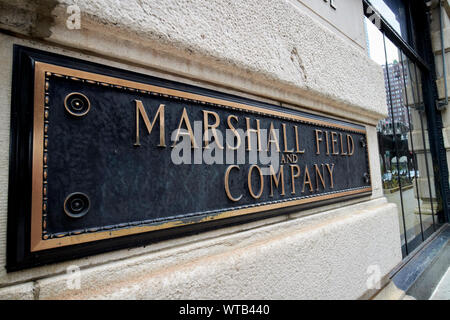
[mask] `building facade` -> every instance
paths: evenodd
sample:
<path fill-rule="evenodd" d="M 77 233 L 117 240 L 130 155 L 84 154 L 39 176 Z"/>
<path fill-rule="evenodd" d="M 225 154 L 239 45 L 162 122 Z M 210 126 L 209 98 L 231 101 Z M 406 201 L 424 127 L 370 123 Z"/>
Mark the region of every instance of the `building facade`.
<path fill-rule="evenodd" d="M 373 59 L 374 50 L 369 48 L 367 21 L 378 27 L 378 32 L 389 35 L 384 19 L 373 15 L 379 7 L 360 0 L 332 1 L 295 0 L 275 1 L 100 1 L 68 0 L 16 1 L 0 0 L 0 55 L 1 59 L 0 104 L 4 116 L 0 120 L 0 299 L 370 299 L 388 287 L 387 298 L 401 298 L 405 293 L 390 282 L 391 273 L 422 241 L 448 219 L 448 171 L 437 179 L 443 167 L 438 144 L 447 145 L 446 110 L 442 112 L 441 138 L 427 128 L 442 111 L 425 114 L 409 111 L 419 105 L 430 108 L 430 98 L 417 90 L 429 75 L 423 71 L 421 81 L 404 71 L 406 66 L 420 64 L 404 50 L 395 63 L 384 57 L 385 68 Z M 64 171 L 79 154 L 78 143 L 69 142 L 56 153 L 49 138 L 47 166 L 47 131 L 43 131 L 43 171 L 37 175 L 41 185 L 36 193 L 35 184 L 19 173 L 37 162 L 19 157 L 17 151 L 37 146 L 36 120 L 33 127 L 21 120 L 28 114 L 20 102 L 37 99 L 39 89 L 44 93 L 33 108 L 42 107 L 42 131 L 53 111 L 51 103 L 59 85 L 75 86 L 80 93 L 90 84 L 90 74 L 100 77 L 88 101 L 113 84 L 136 94 L 148 94 L 148 83 L 159 88 L 162 98 L 172 99 L 175 91 L 179 94 L 177 101 L 201 101 L 212 108 L 218 99 L 233 110 L 248 104 L 261 118 L 266 109 L 277 115 L 305 117 L 311 122 L 329 121 L 333 128 L 344 127 L 352 133 L 328 138 L 328 129 L 315 130 L 315 138 L 303 146 L 306 153 L 317 154 L 337 145 L 336 159 L 351 155 L 356 147 L 367 150 L 367 161 L 340 173 L 369 193 L 314 203 L 310 206 L 283 205 L 281 200 L 276 203 L 277 211 L 258 209 L 264 183 L 253 184 L 251 168 L 245 191 L 232 188 L 232 180 L 243 167 L 229 167 L 225 174 L 192 177 L 163 175 L 158 178 L 159 187 L 149 196 L 128 204 L 125 214 L 147 201 L 155 208 L 166 202 L 160 214 L 198 203 L 206 203 L 208 208 L 224 198 L 228 207 L 248 197 L 252 219 L 234 221 L 236 210 L 227 211 L 228 216 L 210 223 L 188 220 L 196 228 L 183 232 L 146 238 L 156 232 L 155 222 L 142 225 L 143 234 L 129 235 L 130 225 L 107 228 L 112 211 L 96 210 L 94 202 L 88 217 L 99 216 L 106 221 L 100 237 L 100 230 L 89 231 L 93 237 L 78 237 L 79 230 L 46 238 L 45 232 L 33 243 L 34 219 L 29 226 L 34 199 L 39 196 L 39 232 L 46 229 L 71 228 L 51 215 L 68 215 L 65 202 L 56 210 L 51 201 L 58 188 L 47 196 L 47 174 L 50 189 L 52 182 L 88 181 L 93 188 L 100 188 L 106 197 L 123 178 L 120 166 L 114 178 L 65 177 Z M 137 134 L 133 130 L 130 138 L 136 149 L 151 134 L 160 148 L 170 143 L 161 134 L 161 115 L 191 133 L 188 111 L 173 121 L 170 109 L 161 102 L 145 116 L 146 100 L 134 96 L 131 100 L 137 116 Z M 275 182 L 279 197 L 294 191 L 294 178 L 301 174 L 290 159 L 290 176 L 271 176 L 265 183 L 268 200 Z M 117 116 L 107 124 L 98 124 L 90 134 L 84 136 L 85 150 L 97 150 L 94 142 L 97 132 L 109 132 L 115 140 L 122 136 L 115 125 L 121 119 L 120 108 L 114 111 Z M 303 180 L 303 189 L 319 189 L 320 182 L 333 188 L 332 169 L 340 160 L 315 166 L 316 182 Z M 211 110 L 200 115 L 215 137 L 219 112 Z M 99 170 L 117 160 L 101 163 L 102 153 L 89 157 L 91 165 Z M 436 24 L 432 21 L 431 30 L 434 53 L 439 55 Z M 248 117 L 247 129 L 259 133 L 259 122 Z M 313 163 L 299 161 L 298 168 L 313 174 Z M 50 166 L 66 156 L 68 164 L 59 171 Z M 268 143 L 283 149 L 281 141 L 274 138 L 269 128 Z M 26 71 L 44 72 L 42 85 Z M 121 93 L 107 101 L 113 108 L 127 93 Z M 354 173 L 364 163 L 370 171 L 358 177 Z M 431 54 L 418 44 L 417 51 L 426 56 L 427 66 Z M 399 123 L 403 124 L 399 134 L 409 138 L 402 143 L 395 130 Z M 58 77 L 69 69 L 79 70 L 62 80 Z M 72 213 L 78 213 L 79 200 L 70 202 Z M 170 182 L 178 180 L 184 188 L 169 189 Z M 130 173 L 139 168 L 140 162 L 126 165 Z M 64 136 L 65 125 L 53 133 L 56 138 Z M 414 10 L 425 14 L 426 3 L 420 3 Z M 117 192 L 117 206 L 128 201 Z M 169 165 L 163 159 L 155 164 L 159 169 Z M 355 132 L 365 133 L 366 139 L 356 140 Z M 64 106 L 67 100 L 61 104 L 61 119 L 65 119 Z M 428 8 L 431 16 L 436 16 L 437 7 Z M 302 149 L 297 140 L 296 149 L 301 160 Z M 73 110 L 84 100 L 73 100 Z M 31 134 L 21 127 L 24 123 L 31 127 Z M 284 132 L 284 150 L 290 149 Z M 393 132 L 385 132 L 389 124 L 394 126 Z M 215 184 L 220 185 L 220 195 L 214 191 Z M 204 186 L 194 181 L 211 181 Z M 447 26 L 449 15 L 443 14 Z"/>

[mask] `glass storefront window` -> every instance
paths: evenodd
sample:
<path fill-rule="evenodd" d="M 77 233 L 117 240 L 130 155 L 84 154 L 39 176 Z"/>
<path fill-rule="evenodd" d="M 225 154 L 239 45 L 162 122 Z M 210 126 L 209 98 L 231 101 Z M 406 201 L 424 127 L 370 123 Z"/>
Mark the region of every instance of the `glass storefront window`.
<path fill-rule="evenodd" d="M 388 107 L 388 117 L 380 121 L 377 126 L 383 190 L 386 198 L 391 202 L 397 204 L 403 254 L 406 256 L 428 237 L 436 228 L 435 222 L 436 202 L 431 157 L 429 147 L 426 123 L 425 107 L 422 98 L 421 73 L 418 67 L 373 24 L 366 18 L 367 49 L 370 57 L 382 67 L 384 75 L 386 94 L 386 103 Z"/>
<path fill-rule="evenodd" d="M 370 3 L 399 35 L 406 40 L 408 39 L 407 20 L 407 8 L 403 0 L 369 0 Z"/>
<path fill-rule="evenodd" d="M 407 43 L 414 48 L 415 46 L 415 40 L 414 23 L 409 19 L 410 13 L 409 2 L 405 0 L 367 0 L 370 4 L 371 8 L 377 11 L 396 33 Z"/>
<path fill-rule="evenodd" d="M 409 110 L 409 120 L 410 132 L 409 147 L 413 154 L 413 158 L 415 169 L 413 188 L 414 197 L 416 201 L 415 207 L 411 214 L 405 216 L 410 221 L 410 226 L 407 232 L 406 237 L 411 248 L 415 248 L 433 232 L 436 230 L 435 222 L 436 202 L 436 196 L 434 193 L 434 186 L 431 155 L 429 151 L 429 147 L 426 123 L 426 119 L 422 97 L 421 78 L 421 73 L 417 66 L 413 63 L 403 54 L 401 55 L 404 72 L 405 98 L 406 105 Z"/>

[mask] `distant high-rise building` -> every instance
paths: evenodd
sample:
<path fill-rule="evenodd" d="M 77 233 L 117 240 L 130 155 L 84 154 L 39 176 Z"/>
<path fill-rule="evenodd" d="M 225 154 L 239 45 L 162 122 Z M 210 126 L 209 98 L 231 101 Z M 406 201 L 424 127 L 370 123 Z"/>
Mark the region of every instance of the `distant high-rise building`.
<path fill-rule="evenodd" d="M 382 121 L 385 126 L 391 127 L 394 122 L 398 131 L 401 128 L 409 129 L 408 112 L 409 112 L 404 99 L 404 91 L 406 87 L 404 81 L 408 82 L 407 74 L 404 74 L 402 64 L 396 61 L 387 65 L 383 65 L 383 69 L 386 89 L 390 94 L 387 94 L 386 99 L 388 107 L 392 107 L 392 113 L 390 108 L 388 117 Z"/>

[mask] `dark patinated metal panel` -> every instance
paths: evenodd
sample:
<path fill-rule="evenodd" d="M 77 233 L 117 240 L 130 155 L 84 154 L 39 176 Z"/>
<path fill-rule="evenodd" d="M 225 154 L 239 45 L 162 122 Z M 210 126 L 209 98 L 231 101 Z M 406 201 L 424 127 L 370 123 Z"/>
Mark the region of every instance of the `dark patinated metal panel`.
<path fill-rule="evenodd" d="M 370 194 L 371 189 L 365 128 L 362 126 L 208 90 L 16 46 L 12 129 L 11 176 L 9 216 L 20 214 L 21 218 L 13 218 L 8 229 L 17 235 L 9 235 L 9 264 L 11 269 L 114 248 L 141 244 L 154 235 L 170 234 L 172 230 L 200 231 L 213 222 L 215 227 L 246 217 L 264 217 L 266 212 L 280 213 L 314 204 L 320 204 Z M 18 196 L 18 187 L 28 187 L 23 204 L 12 203 Z M 240 148 L 233 150 L 238 144 L 235 130 L 241 130 Z M 211 141 L 202 140 L 208 127 Z M 32 96 L 22 95 L 25 88 L 31 89 Z M 233 139 L 225 141 L 228 133 Z M 177 137 L 177 129 L 183 129 Z"/>

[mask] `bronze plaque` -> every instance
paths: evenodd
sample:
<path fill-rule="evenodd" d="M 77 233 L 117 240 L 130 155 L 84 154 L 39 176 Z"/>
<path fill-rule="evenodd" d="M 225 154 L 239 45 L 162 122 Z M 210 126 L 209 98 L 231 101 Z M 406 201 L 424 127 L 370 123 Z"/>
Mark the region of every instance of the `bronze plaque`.
<path fill-rule="evenodd" d="M 371 188 L 365 127 L 359 125 L 218 92 L 17 46 L 15 52 L 11 137 L 11 176 L 9 209 L 8 264 L 9 270 L 120 248 L 139 245 L 162 239 L 302 209 L 308 207 L 371 194 Z"/>

